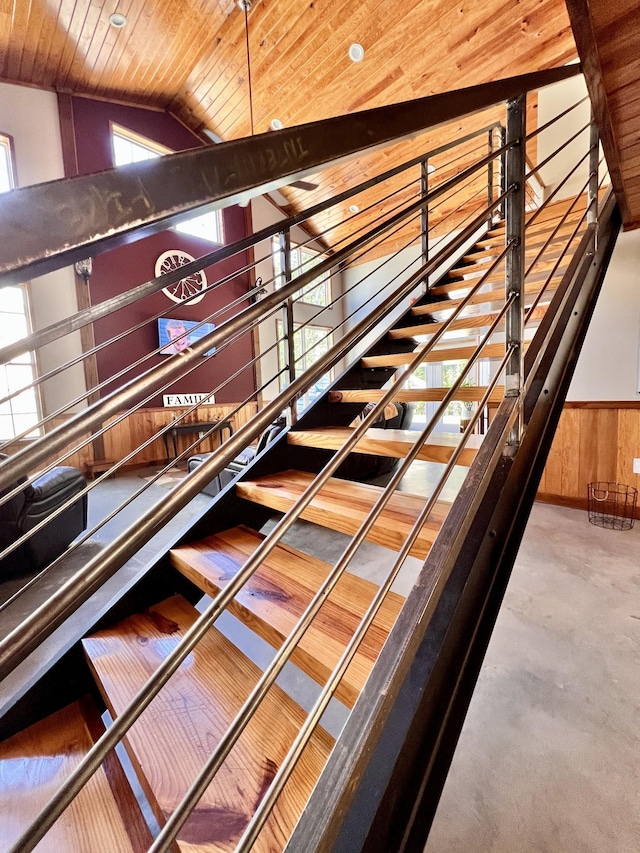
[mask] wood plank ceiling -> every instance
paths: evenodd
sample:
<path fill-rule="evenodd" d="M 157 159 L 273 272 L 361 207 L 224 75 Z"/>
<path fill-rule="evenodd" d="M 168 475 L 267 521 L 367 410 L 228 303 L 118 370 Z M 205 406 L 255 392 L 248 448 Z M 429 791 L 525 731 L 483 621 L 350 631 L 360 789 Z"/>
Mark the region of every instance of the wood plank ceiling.
<path fill-rule="evenodd" d="M 247 17 L 253 103 L 253 132 L 265 132 L 275 117 L 288 126 L 564 64 L 577 55 L 564 0 L 372 0 L 254 0 Z M 200 135 L 206 129 L 227 140 L 251 133 L 244 12 L 230 0 L 0 0 L 0 79 L 167 110 Z M 415 154 L 418 142 L 424 148 L 442 144 L 441 130 L 424 139 L 379 152 L 323 173 L 313 194 L 286 190 L 290 206 L 297 210 Z M 348 50 L 353 41 L 364 45 L 365 57 L 359 64 L 349 61 Z M 127 15 L 127 26 L 117 30 L 109 25 L 109 15 L 116 10 Z M 487 114 L 477 117 L 476 126 L 487 124 Z"/>
<path fill-rule="evenodd" d="M 640 85 L 640 4 L 635 0 L 567 0 L 578 48 L 601 136 L 613 184 L 620 207 L 626 230 L 640 227 Z"/>

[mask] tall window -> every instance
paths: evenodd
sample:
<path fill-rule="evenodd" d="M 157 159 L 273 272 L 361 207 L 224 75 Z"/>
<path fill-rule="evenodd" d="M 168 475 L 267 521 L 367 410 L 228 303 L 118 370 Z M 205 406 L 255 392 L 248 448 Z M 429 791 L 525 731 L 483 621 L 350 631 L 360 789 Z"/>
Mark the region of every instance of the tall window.
<path fill-rule="evenodd" d="M 306 285 L 297 297 L 300 302 L 323 307 L 329 306 L 331 300 L 329 271 L 325 271 Z M 291 266 L 292 280 L 316 266 L 325 259 L 323 255 L 307 247 L 291 245 Z M 284 285 L 284 275 L 279 237 L 274 237 L 272 247 L 274 269 L 276 288 Z"/>
<path fill-rule="evenodd" d="M 38 421 L 38 405 L 36 391 L 32 388 L 28 388 L 0 405 L 0 440 L 10 439 L 31 429 Z M 25 288 L 19 285 L 0 288 L 0 327 L 3 331 L 3 344 L 8 344 L 25 337 L 29 334 Z M 31 354 L 27 352 L 0 366 L 0 399 L 29 386 L 34 380 L 35 372 Z M 28 437 L 34 437 L 40 433 L 35 429 L 28 433 Z"/>
<path fill-rule="evenodd" d="M 303 326 L 294 325 L 294 350 L 296 363 L 295 367 L 296 377 L 310 367 L 328 351 L 332 344 L 332 330 L 327 327 L 308 325 Z M 277 320 L 278 348 L 278 364 L 280 372 L 280 387 L 282 391 L 287 383 L 287 374 L 282 370 L 287 366 L 288 360 L 287 346 L 284 337 L 284 326 L 282 320 Z M 331 371 L 320 378 L 298 402 L 298 409 L 305 408 L 326 390 L 331 380 Z"/>
<path fill-rule="evenodd" d="M 167 154 L 172 153 L 171 149 L 153 142 L 120 126 L 112 124 L 113 161 L 115 166 L 121 166 L 136 162 L 157 158 Z M 215 211 L 193 217 L 175 226 L 176 231 L 218 244 L 223 244 L 222 216 L 220 211 Z"/>
<path fill-rule="evenodd" d="M 33 388 L 17 393 L 31 384 L 36 376 L 31 353 L 26 353 L 0 365 L 0 400 L 16 392 L 12 399 L 0 404 L 0 441 L 6 441 L 32 428 L 39 419 L 37 396 Z M 7 345 L 27 336 L 29 328 L 25 286 L 20 285 L 0 287 L 0 329 L 2 329 L 1 345 Z M 0 192 L 5 192 L 15 187 L 15 175 L 12 152 L 12 141 L 10 137 L 0 133 Z M 38 429 L 33 429 L 28 436 L 39 435 Z"/>
<path fill-rule="evenodd" d="M 14 173 L 12 151 L 11 137 L 0 134 L 0 193 L 5 192 L 14 187 Z"/>

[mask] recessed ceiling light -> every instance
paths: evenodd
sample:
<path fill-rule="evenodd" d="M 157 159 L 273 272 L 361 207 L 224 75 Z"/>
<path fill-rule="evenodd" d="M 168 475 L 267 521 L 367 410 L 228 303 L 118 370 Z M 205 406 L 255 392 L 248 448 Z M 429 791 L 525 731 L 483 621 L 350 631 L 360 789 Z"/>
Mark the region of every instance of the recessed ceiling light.
<path fill-rule="evenodd" d="M 359 212 L 360 209 L 358 205 L 354 204 L 352 204 L 351 206 L 350 204 L 349 210 L 350 212 L 355 213 Z"/>
<path fill-rule="evenodd" d="M 365 53 L 364 49 L 361 44 L 357 43 L 352 43 L 349 48 L 348 55 L 352 62 L 359 62 L 363 60 Z"/>
<path fill-rule="evenodd" d="M 281 130 L 284 128 L 284 124 L 281 120 L 277 118 L 273 118 L 270 123 L 270 128 L 275 131 Z"/>
<path fill-rule="evenodd" d="M 122 28 L 126 25 L 127 21 L 126 17 L 123 13 L 117 12 L 113 12 L 109 17 L 109 21 L 111 26 L 115 28 Z"/>
<path fill-rule="evenodd" d="M 427 173 L 430 174 L 434 173 L 436 171 L 436 167 L 432 164 L 428 164 L 427 167 Z"/>

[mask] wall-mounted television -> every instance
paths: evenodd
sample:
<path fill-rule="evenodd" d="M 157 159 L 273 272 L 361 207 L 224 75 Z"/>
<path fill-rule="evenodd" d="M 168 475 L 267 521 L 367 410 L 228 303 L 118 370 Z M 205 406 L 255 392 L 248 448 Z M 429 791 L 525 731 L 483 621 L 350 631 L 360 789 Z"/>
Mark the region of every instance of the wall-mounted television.
<path fill-rule="evenodd" d="M 212 323 L 204 323 L 200 324 L 196 321 L 181 320 L 176 318 L 159 318 L 158 323 L 158 330 L 160 351 L 160 355 L 171 355 L 176 354 L 184 350 L 200 339 L 214 331 L 216 325 Z M 203 354 L 207 356 L 214 354 L 217 349 L 214 347 Z"/>

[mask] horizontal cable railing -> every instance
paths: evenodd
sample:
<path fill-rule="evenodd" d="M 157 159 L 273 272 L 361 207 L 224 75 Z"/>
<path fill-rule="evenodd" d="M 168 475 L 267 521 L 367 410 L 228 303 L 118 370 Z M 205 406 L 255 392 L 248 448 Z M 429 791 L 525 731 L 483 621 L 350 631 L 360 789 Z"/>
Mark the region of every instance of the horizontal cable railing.
<path fill-rule="evenodd" d="M 74 397 L 72 407 L 87 404 L 81 413 L 58 408 L 1 446 L 15 452 L 0 465 L 0 507 L 19 495 L 36 468 L 47 471 L 110 438 L 110 432 L 203 365 L 227 358 L 234 345 L 252 336 L 261 340 L 250 358 L 118 459 L 108 460 L 103 451 L 93 460 L 105 468 L 82 492 L 89 495 L 183 425 L 189 426 L 202 408 L 230 395 L 242 376 L 251 374 L 248 393 L 224 407 L 219 419 L 169 459 L 117 509 L 104 518 L 105 523 L 213 437 L 216 446 L 209 457 L 87 564 L 53 593 L 46 604 L 0 640 L 0 673 L 5 676 L 119 569 L 164 524 L 183 508 L 284 410 L 292 424 L 305 413 L 300 403 L 317 384 L 324 395 L 332 384 L 331 371 L 353 367 L 356 348 L 382 332 L 394 310 L 400 320 L 398 335 L 409 329 L 415 345 L 399 371 L 384 382 L 367 414 L 349 428 L 348 437 L 221 592 L 205 604 L 203 613 L 61 787 L 39 818 L 14 845 L 12 852 L 32 850 L 279 543 L 376 422 L 387 405 L 411 390 L 411 380 L 451 346 L 468 350 L 456 375 L 415 431 L 415 440 L 277 653 L 152 844 L 154 853 L 171 848 L 186 820 L 283 669 L 304 634 L 452 404 L 470 384 L 477 386 L 481 362 L 486 378 L 455 445 L 398 554 L 235 848 L 250 850 L 369 627 L 472 438 L 487 431 L 490 405 L 503 384 L 522 397 L 529 378 L 523 374 L 510 386 L 515 355 L 524 360 L 525 326 L 535 327 L 545 311 L 557 311 L 551 295 L 578 245 L 584 246 L 588 212 L 597 206 L 597 198 L 581 208 L 587 188 L 593 194 L 593 174 L 570 196 L 565 186 L 591 153 L 587 152 L 542 202 L 530 179 L 552 163 L 557 150 L 529 169 L 529 182 L 513 180 L 513 165 L 505 165 L 535 134 L 505 137 L 503 122 L 495 122 L 431 151 L 312 208 L 202 257 L 1 349 L 4 360 L 37 349 L 132 306 L 190 275 L 254 248 L 257 255 L 206 286 L 205 295 L 231 285 L 247 288 L 179 334 L 190 346 L 158 363 L 166 342 Z M 195 199 L 192 186 L 174 205 L 142 225 L 140 234 L 159 221 L 172 221 L 195 207 L 221 204 L 276 185 L 281 178 L 265 179 L 259 154 L 250 154 L 253 186 L 224 187 L 218 164 L 209 200 Z M 46 270 L 95 249 L 105 254 L 134 224 L 123 220 L 109 237 L 96 221 L 98 244 L 92 247 L 80 233 L 70 248 L 50 246 L 48 260 L 31 258 L 31 270 Z M 122 343 L 148 325 L 171 317 L 173 306 L 95 343 L 69 363 L 76 365 Z M 290 154 L 296 163 L 286 177 L 301 177 L 348 153 L 315 155 L 304 130 L 282 141 L 298 138 L 305 153 Z M 317 230 L 311 229 L 331 207 L 359 197 L 367 198 L 362 210 Z M 6 403 L 60 375 L 67 366 L 50 369 L 0 402 Z M 529 236 L 551 210 L 555 226 L 529 256 Z M 504 210 L 522 204 L 522 234 L 515 235 L 508 224 L 500 244 Z M 522 280 L 519 290 L 505 276 L 518 250 L 523 252 Z M 466 253 L 487 250 L 486 265 L 465 276 Z M 274 253 L 259 246 L 279 240 L 280 268 L 261 275 Z M 446 312 L 446 319 L 420 323 L 420 314 L 407 315 L 407 305 L 434 313 Z M 43 528 L 45 522 L 0 551 L 2 560 Z M 302 354 L 296 351 L 296 341 L 310 329 L 323 329 Z M 8 278 L 29 268 L 21 260 L 2 264 Z M 67 552 L 79 551 L 101 525 L 92 525 Z M 290 262 L 293 248 L 312 251 L 313 261 Z M 309 300 L 325 283 L 332 292 L 324 305 Z M 30 590 L 58 566 L 63 556 L 23 587 Z M 526 80 L 499 89 L 510 98 L 521 92 Z M 513 340 L 513 312 L 520 311 L 521 338 Z M 146 168 L 151 191 L 160 171 Z M 440 121 L 450 108 L 440 101 L 435 117 Z M 177 169 L 194 159 L 174 154 Z M 422 128 L 430 124 L 411 115 L 409 125 Z M 482 306 L 484 299 L 501 306 L 489 313 Z M 219 157 L 239 157 L 237 144 Z M 568 199 L 558 218 L 553 202 Z M 486 94 L 478 105 L 495 103 L 495 94 Z M 390 139 L 411 133 L 404 124 Z M 537 292 L 530 299 L 527 282 L 536 282 Z M 205 331 L 197 340 L 187 338 L 196 328 Z M 234 430 L 224 441 L 222 433 L 228 423 Z M 564 71 L 548 76 L 554 81 L 570 74 Z M 308 234 L 293 241 L 303 224 Z M 20 590 L 0 611 L 17 602 Z M 42 433 L 24 445 L 34 429 Z M 112 391 L 115 376 L 124 384 Z M 560 147 L 580 137 L 583 128 Z M 388 133 L 379 131 L 377 145 Z M 481 247 L 491 237 L 492 249 Z"/>

